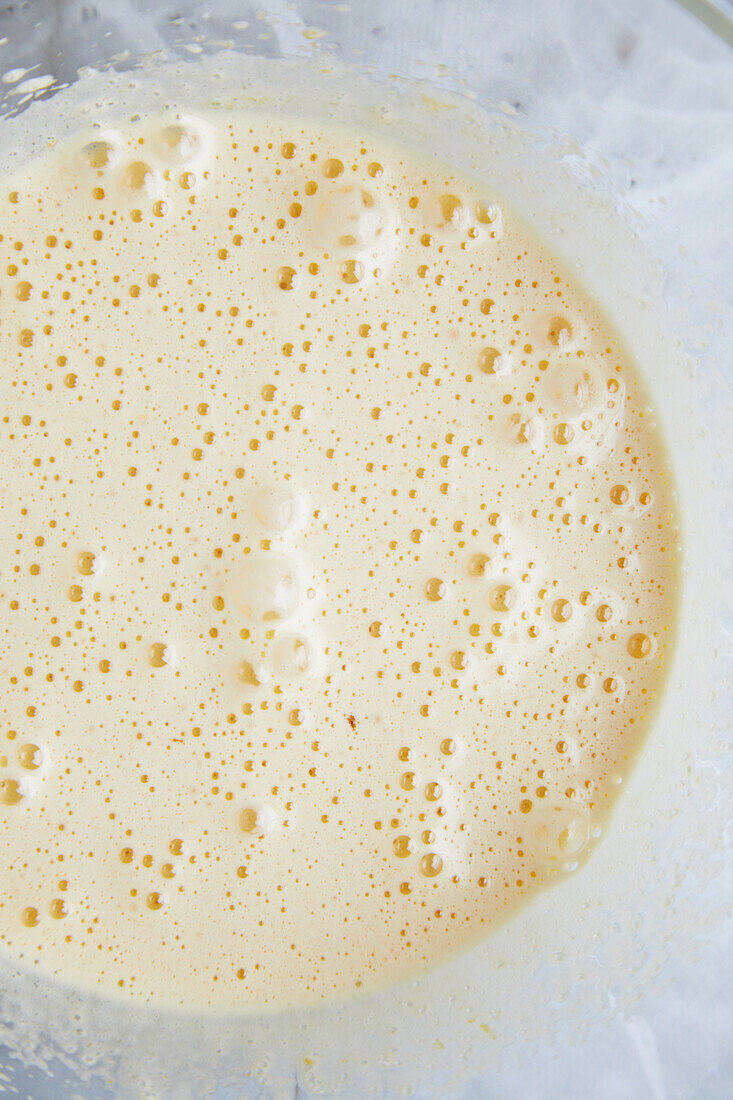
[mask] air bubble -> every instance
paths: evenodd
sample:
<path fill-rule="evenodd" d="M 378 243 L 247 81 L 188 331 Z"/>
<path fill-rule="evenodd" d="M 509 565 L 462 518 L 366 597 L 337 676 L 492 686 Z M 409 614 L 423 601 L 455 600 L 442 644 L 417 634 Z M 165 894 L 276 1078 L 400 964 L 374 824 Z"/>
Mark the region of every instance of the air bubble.
<path fill-rule="evenodd" d="M 651 638 L 647 635 L 643 633 L 635 633 L 628 639 L 627 648 L 630 656 L 636 659 L 642 659 L 651 655 L 653 648 L 653 643 Z"/>
<path fill-rule="evenodd" d="M 147 654 L 148 663 L 153 669 L 158 669 L 174 665 L 176 661 L 176 655 L 175 648 L 171 645 L 161 642 L 156 642 L 149 646 Z"/>
<path fill-rule="evenodd" d="M 149 194 L 155 190 L 157 182 L 156 175 L 152 167 L 144 161 L 138 160 L 126 165 L 121 174 L 121 183 L 124 189 L 133 193 L 145 192 Z"/>
<path fill-rule="evenodd" d="M 44 759 L 43 750 L 36 745 L 31 743 L 27 743 L 18 750 L 18 762 L 25 770 L 34 771 L 38 770 L 42 766 Z"/>
<path fill-rule="evenodd" d="M 530 829 L 529 844 L 538 859 L 551 865 L 579 856 L 587 846 L 590 835 L 590 823 L 588 813 L 584 808 L 570 809 L 559 804 L 547 803 L 544 799 L 542 807 L 536 807 L 533 819 L 540 815 Z"/>
<path fill-rule="evenodd" d="M 267 683 L 270 678 L 269 672 L 262 662 L 246 660 L 242 660 L 238 665 L 237 674 L 241 683 L 250 686 L 260 686 Z"/>
<path fill-rule="evenodd" d="M 278 638 L 273 648 L 273 663 L 275 674 L 288 679 L 294 679 L 311 670 L 315 660 L 315 651 L 311 640 L 302 634 L 287 634 Z"/>
<path fill-rule="evenodd" d="M 5 778 L 0 781 L 0 804 L 8 806 L 14 806 L 21 802 L 23 798 L 19 784 L 16 780 Z"/>
<path fill-rule="evenodd" d="M 552 609 L 552 618 L 558 623 L 565 623 L 569 621 L 572 616 L 573 611 L 572 604 L 566 599 L 561 598 L 553 602 Z"/>
<path fill-rule="evenodd" d="M 486 568 L 490 561 L 489 556 L 484 553 L 475 553 L 469 558 L 468 565 L 468 574 L 475 577 L 485 576 Z"/>
<path fill-rule="evenodd" d="M 504 613 L 508 612 L 514 605 L 516 598 L 516 594 L 512 586 L 506 583 L 502 583 L 495 586 L 490 593 L 489 602 L 492 609 L 497 612 Z"/>
<path fill-rule="evenodd" d="M 350 259 L 343 262 L 339 268 L 339 273 L 342 280 L 348 284 L 356 284 L 363 280 L 365 272 L 363 263 L 357 260 Z"/>
<path fill-rule="evenodd" d="M 437 201 L 439 217 L 439 225 L 457 230 L 462 230 L 468 225 L 468 212 L 463 202 L 454 194 L 444 194 Z"/>
<path fill-rule="evenodd" d="M 343 162 L 337 158 L 330 158 L 324 162 L 323 169 L 323 175 L 329 179 L 334 179 L 343 174 L 344 168 Z"/>
<path fill-rule="evenodd" d="M 276 282 L 278 287 L 284 291 L 292 291 L 299 285 L 300 279 L 299 275 L 293 267 L 285 265 L 279 268 L 276 275 Z"/>
<path fill-rule="evenodd" d="M 425 589 L 425 594 L 428 600 L 432 602 L 437 602 L 443 600 L 447 594 L 447 588 L 444 581 L 438 578 L 432 578 L 426 582 Z"/>
<path fill-rule="evenodd" d="M 86 144 L 81 151 L 81 157 L 90 168 L 101 170 L 111 167 L 117 162 L 120 156 L 119 147 L 106 140 L 100 139 Z"/>
<path fill-rule="evenodd" d="M 394 853 L 398 858 L 403 859 L 411 855 L 413 850 L 410 838 L 406 835 L 400 835 L 395 838 L 393 842 L 393 849 Z"/>
<path fill-rule="evenodd" d="M 295 563 L 287 556 L 273 552 L 261 554 L 250 554 L 246 560 L 235 595 L 237 606 L 248 618 L 261 621 L 280 621 L 289 618 L 300 603 L 301 587 Z"/>
<path fill-rule="evenodd" d="M 565 422 L 557 424 L 553 430 L 553 437 L 555 442 L 561 445 L 567 445 L 573 441 L 575 434 L 575 429 L 568 423 Z"/>
<path fill-rule="evenodd" d="M 428 853 L 420 860 L 420 871 L 425 877 L 432 878 L 440 874 L 443 868 L 443 858 L 436 853 Z"/>
<path fill-rule="evenodd" d="M 239 828 L 246 834 L 254 838 L 262 838 L 274 831 L 278 824 L 277 817 L 273 809 L 268 805 L 251 805 L 243 809 L 239 815 Z"/>
<path fill-rule="evenodd" d="M 550 321 L 547 334 L 549 342 L 555 346 L 561 348 L 566 346 L 570 343 L 573 334 L 570 322 L 565 317 L 557 316 Z"/>
<path fill-rule="evenodd" d="M 201 140 L 198 134 L 191 128 L 178 124 L 172 124 L 163 128 L 156 137 L 156 148 L 160 156 L 169 163 L 182 164 L 194 158 L 197 154 L 201 145 Z"/>
<path fill-rule="evenodd" d="M 290 486 L 274 485 L 262 488 L 255 497 L 254 508 L 256 516 L 263 527 L 278 534 L 284 534 L 291 531 L 299 525 L 304 515 L 304 504 L 302 496 L 296 489 Z"/>
<path fill-rule="evenodd" d="M 485 374 L 502 376 L 508 374 L 511 363 L 510 357 L 501 353 L 498 349 L 491 347 L 484 347 L 479 354 L 479 369 Z"/>
<path fill-rule="evenodd" d="M 103 555 L 94 553 L 90 551 L 82 551 L 77 555 L 75 564 L 78 572 L 85 576 L 99 576 L 104 570 L 106 562 Z"/>
<path fill-rule="evenodd" d="M 480 200 L 475 204 L 474 211 L 477 222 L 486 225 L 492 225 L 498 221 L 500 217 L 500 209 L 496 204 Z"/>

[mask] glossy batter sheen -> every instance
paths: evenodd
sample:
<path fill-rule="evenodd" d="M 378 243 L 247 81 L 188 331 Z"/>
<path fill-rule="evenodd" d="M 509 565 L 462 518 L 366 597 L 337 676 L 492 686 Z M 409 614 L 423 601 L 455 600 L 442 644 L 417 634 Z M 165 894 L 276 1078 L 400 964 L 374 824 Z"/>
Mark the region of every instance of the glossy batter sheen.
<path fill-rule="evenodd" d="M 85 135 L 2 182 L 0 256 L 0 685 L 0 947 L 45 972 L 141 1000 L 223 1008 L 319 999 L 411 974 L 487 932 L 541 886 L 572 871 L 592 846 L 638 746 L 671 650 L 676 585 L 672 489 L 654 420 L 631 364 L 603 315 L 501 200 L 445 168 L 357 133 L 221 112 L 201 117 L 156 117 Z"/>

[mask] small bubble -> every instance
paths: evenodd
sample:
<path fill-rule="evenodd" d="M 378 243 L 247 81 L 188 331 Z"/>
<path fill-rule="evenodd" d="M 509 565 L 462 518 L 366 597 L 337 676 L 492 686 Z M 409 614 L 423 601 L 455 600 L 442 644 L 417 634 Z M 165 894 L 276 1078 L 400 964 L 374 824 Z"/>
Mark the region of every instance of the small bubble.
<path fill-rule="evenodd" d="M 263 487 L 255 496 L 254 507 L 255 513 L 260 523 L 268 530 L 282 534 L 297 526 L 303 516 L 303 501 L 298 491 L 290 486 L 280 485 Z"/>
<path fill-rule="evenodd" d="M 339 177 L 344 171 L 344 165 L 342 161 L 337 158 L 331 158 L 326 160 L 323 166 L 323 175 L 329 179 L 334 179 Z"/>
<path fill-rule="evenodd" d="M 95 169 L 103 169 L 109 167 L 115 162 L 118 157 L 118 149 L 111 143 L 104 140 L 96 140 L 85 145 L 81 151 L 81 156 L 88 166 Z"/>
<path fill-rule="evenodd" d="M 299 277 L 295 269 L 286 265 L 278 269 L 276 277 L 276 283 L 281 290 L 290 291 L 296 288 L 300 281 Z"/>
<path fill-rule="evenodd" d="M 314 648 L 311 642 L 304 634 L 288 634 L 280 637 L 273 648 L 273 664 L 277 674 L 288 679 L 293 679 L 308 671 L 314 663 Z"/>
<path fill-rule="evenodd" d="M 26 907 L 22 913 L 22 921 L 25 926 L 29 928 L 35 928 L 39 923 L 39 914 L 37 909 L 33 907 Z"/>
<path fill-rule="evenodd" d="M 239 815 L 239 825 L 241 830 L 250 836 L 261 838 L 274 830 L 277 821 L 275 814 L 271 807 L 265 805 L 260 807 L 250 806 L 243 809 Z"/>
<path fill-rule="evenodd" d="M 428 600 L 432 602 L 436 602 L 444 599 L 447 593 L 446 584 L 440 579 L 436 578 L 432 578 L 425 584 L 425 594 Z"/>
<path fill-rule="evenodd" d="M 411 855 L 413 850 L 410 838 L 406 835 L 400 835 L 395 838 L 393 842 L 393 853 L 399 858 L 403 859 Z"/>
<path fill-rule="evenodd" d="M 370 624 L 369 628 L 369 632 L 372 637 L 381 637 L 383 630 L 383 624 L 379 621 L 375 621 Z"/>
<path fill-rule="evenodd" d="M 573 440 L 575 433 L 574 428 L 569 423 L 563 422 L 555 426 L 553 430 L 553 437 L 556 443 L 563 445 L 567 445 Z"/>
<path fill-rule="evenodd" d="M 508 612 L 514 604 L 515 600 L 515 592 L 511 585 L 507 584 L 498 584 L 492 590 L 489 599 L 490 605 L 495 612 Z"/>
<path fill-rule="evenodd" d="M 248 618 L 264 621 L 275 621 L 287 619 L 295 610 L 301 599 L 301 587 L 294 563 L 284 555 L 272 552 L 260 554 L 250 554 L 245 563 L 235 596 L 239 608 Z"/>
<path fill-rule="evenodd" d="M 43 762 L 43 754 L 41 749 L 36 745 L 31 743 L 27 743 L 18 750 L 18 761 L 23 768 L 27 770 L 34 771 L 40 768 Z"/>
<path fill-rule="evenodd" d="M 570 620 L 573 611 L 571 603 L 565 599 L 559 599 L 553 602 L 551 613 L 554 620 L 559 623 L 564 623 Z"/>
<path fill-rule="evenodd" d="M 122 863 L 127 864 L 131 863 L 134 857 L 134 852 L 132 848 L 128 847 L 123 847 L 120 852 L 119 858 Z"/>
<path fill-rule="evenodd" d="M 85 576 L 89 576 L 100 575 L 103 571 L 105 565 L 103 556 L 89 551 L 82 551 L 77 555 L 75 564 L 78 572 Z"/>
<path fill-rule="evenodd" d="M 483 553 L 475 553 L 469 558 L 468 565 L 468 574 L 476 577 L 485 575 L 486 569 L 489 562 L 489 556 Z"/>
<path fill-rule="evenodd" d="M 520 800 L 519 808 L 521 813 L 525 814 L 529 813 L 532 809 L 533 804 L 531 800 L 527 799 Z"/>
<path fill-rule="evenodd" d="M 151 166 L 141 160 L 130 162 L 123 170 L 121 180 L 123 187 L 132 192 L 145 191 L 150 192 L 153 188 L 155 184 L 155 175 Z"/>
<path fill-rule="evenodd" d="M 642 659 L 647 657 L 651 654 L 653 646 L 651 638 L 645 634 L 641 633 L 635 633 L 628 639 L 627 648 L 630 655 L 636 659 Z"/>
<path fill-rule="evenodd" d="M 7 779 L 0 780 L 0 804 L 8 806 L 17 805 L 22 800 L 23 796 L 20 790 L 18 782 L 14 780 L 5 778 Z"/>
<path fill-rule="evenodd" d="M 168 161 L 181 164 L 195 155 L 200 144 L 200 140 L 197 134 L 190 128 L 177 124 L 172 124 L 163 128 L 158 135 L 156 145 L 161 156 Z"/>
<path fill-rule="evenodd" d="M 287 159 L 291 159 L 294 157 L 296 150 L 296 145 L 292 142 L 289 141 L 284 143 L 281 147 L 281 153 L 283 157 Z"/>
<path fill-rule="evenodd" d="M 456 196 L 452 194 L 444 194 L 438 200 L 438 206 L 441 225 L 450 227 L 456 229 L 462 229 L 467 224 L 468 218 L 468 213 L 462 201 Z"/>
<path fill-rule="evenodd" d="M 450 657 L 450 665 L 456 670 L 465 670 L 466 666 L 466 652 L 458 650 L 452 653 Z"/>
<path fill-rule="evenodd" d="M 439 801 L 443 794 L 443 790 L 441 784 L 435 781 L 428 783 L 425 789 L 425 798 L 429 801 Z"/>
<path fill-rule="evenodd" d="M 572 338 L 572 327 L 569 321 L 562 317 L 557 316 L 551 320 L 548 329 L 548 338 L 551 343 L 558 347 L 563 347 L 567 345 Z"/>
<path fill-rule="evenodd" d="M 474 209 L 476 220 L 482 224 L 493 224 L 499 217 L 500 212 L 499 207 L 495 204 L 480 200 L 475 205 Z"/>
<path fill-rule="evenodd" d="M 412 791 L 415 786 L 415 774 L 416 773 L 409 771 L 402 774 L 400 778 L 400 785 L 403 790 Z"/>
<path fill-rule="evenodd" d="M 50 903 L 50 914 L 55 919 L 62 919 L 68 916 L 70 911 L 67 903 L 65 899 L 57 898 Z"/>
<path fill-rule="evenodd" d="M 441 741 L 440 750 L 443 755 L 449 756 L 454 755 L 457 750 L 457 744 L 452 738 L 446 738 Z"/>
<path fill-rule="evenodd" d="M 613 487 L 610 492 L 610 498 L 613 504 L 618 505 L 623 505 L 629 500 L 629 492 L 627 487 L 619 484 Z"/>
<path fill-rule="evenodd" d="M 32 284 L 27 281 L 22 281 L 17 284 L 15 291 L 15 297 L 20 301 L 28 301 L 32 294 Z"/>
<path fill-rule="evenodd" d="M 169 666 L 175 664 L 175 648 L 162 642 L 156 642 L 149 647 L 147 655 L 148 662 L 151 667 L 157 669 Z"/>
<path fill-rule="evenodd" d="M 157 911 L 163 908 L 166 903 L 165 895 L 156 891 L 148 893 L 146 900 L 147 907 L 153 911 Z"/>
<path fill-rule="evenodd" d="M 479 354 L 478 362 L 479 368 L 483 373 L 493 375 L 501 375 L 506 373 L 509 365 L 509 359 L 497 349 L 493 347 L 484 347 Z"/>
<path fill-rule="evenodd" d="M 601 604 L 596 611 L 596 617 L 598 621 L 604 623 L 610 621 L 613 616 L 613 609 L 607 604 Z"/>
<path fill-rule="evenodd" d="M 358 283 L 363 279 L 365 272 L 364 266 L 360 261 L 353 259 L 349 259 L 340 264 L 339 269 L 339 273 L 342 280 L 348 284 L 354 284 Z"/>
<path fill-rule="evenodd" d="M 436 877 L 443 870 L 443 860 L 437 853 L 428 853 L 420 860 L 420 871 L 424 876 L 429 878 Z"/>
<path fill-rule="evenodd" d="M 261 663 L 247 660 L 243 660 L 238 664 L 237 675 L 241 683 L 251 686 L 260 686 L 269 680 L 269 675 L 264 667 Z"/>

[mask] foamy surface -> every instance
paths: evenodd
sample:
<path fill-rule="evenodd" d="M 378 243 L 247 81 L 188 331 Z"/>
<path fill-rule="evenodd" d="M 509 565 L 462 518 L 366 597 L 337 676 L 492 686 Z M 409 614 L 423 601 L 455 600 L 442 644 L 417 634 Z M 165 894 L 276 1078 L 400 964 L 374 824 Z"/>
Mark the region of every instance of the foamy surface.
<path fill-rule="evenodd" d="M 6 711 L 0 726 L 0 945 L 29 964 L 78 984 L 157 1003 L 222 1007 L 317 999 L 409 975 L 486 933 L 541 886 L 572 872 L 593 846 L 637 750 L 674 640 L 676 526 L 665 456 L 637 374 L 604 316 L 498 196 L 434 163 L 346 130 L 222 113 L 146 118 L 122 130 L 89 133 L 3 181 L 1 253 L 0 675 Z"/>

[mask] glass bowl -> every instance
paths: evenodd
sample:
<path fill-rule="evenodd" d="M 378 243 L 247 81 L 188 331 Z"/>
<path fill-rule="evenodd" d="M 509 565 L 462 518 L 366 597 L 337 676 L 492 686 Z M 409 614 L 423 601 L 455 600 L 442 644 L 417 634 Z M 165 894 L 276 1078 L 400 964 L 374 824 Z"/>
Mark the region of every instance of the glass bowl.
<path fill-rule="evenodd" d="M 587 864 L 482 943 L 415 980 L 343 1002 L 279 1013 L 165 1014 L 74 992 L 19 967 L 0 950 L 0 1090 L 27 1097 L 302 1097 L 495 1096 L 612 1098 L 723 1097 L 733 1078 L 731 940 L 733 865 L 730 846 L 732 471 L 730 440 L 733 310 L 733 145 L 733 10 L 729 4 L 659 0 L 459 0 L 350 0 L 210 0 L 141 0 L 55 3 L 29 0 L 0 10 L 0 163 L 6 168 L 79 124 L 85 96 L 100 117 L 147 103 L 244 102 L 266 108 L 258 89 L 268 81 L 280 110 L 324 111 L 392 134 L 485 179 L 517 207 L 601 300 L 638 360 L 668 441 L 678 484 L 684 531 L 684 589 L 677 652 L 666 695 L 607 835 Z"/>

